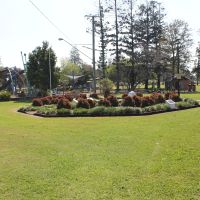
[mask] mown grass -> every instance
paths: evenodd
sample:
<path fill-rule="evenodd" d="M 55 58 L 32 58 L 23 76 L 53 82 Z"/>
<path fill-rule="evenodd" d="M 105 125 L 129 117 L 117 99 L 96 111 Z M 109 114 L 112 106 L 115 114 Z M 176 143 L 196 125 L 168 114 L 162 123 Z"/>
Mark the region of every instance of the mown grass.
<path fill-rule="evenodd" d="M 6 102 L 8 103 L 0 103 L 0 199 L 67 199 L 71 200 L 114 199 L 131 199 L 154 199 L 168 199 L 200 199 L 200 170 L 199 166 L 200 160 L 200 108 L 152 116 L 134 117 L 62 118 L 38 118 L 14 112 L 17 108 L 21 107 L 23 103 Z"/>
<path fill-rule="evenodd" d="M 190 98 L 196 100 L 200 100 L 200 93 L 182 93 L 181 96 L 183 98 Z"/>

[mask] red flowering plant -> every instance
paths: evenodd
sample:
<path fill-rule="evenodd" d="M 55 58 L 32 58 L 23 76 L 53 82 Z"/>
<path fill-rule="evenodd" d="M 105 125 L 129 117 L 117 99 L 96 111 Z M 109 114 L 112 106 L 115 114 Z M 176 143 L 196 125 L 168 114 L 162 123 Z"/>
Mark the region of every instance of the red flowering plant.
<path fill-rule="evenodd" d="M 90 94 L 90 97 L 95 99 L 99 99 L 99 98 L 98 94 L 94 93 Z"/>
<path fill-rule="evenodd" d="M 80 99 L 79 97 L 78 102 L 76 107 L 79 108 L 84 108 L 89 109 L 90 107 L 90 105 L 87 99 L 81 98 Z"/>
<path fill-rule="evenodd" d="M 112 107 L 117 107 L 119 103 L 116 97 L 112 95 L 111 95 L 107 97 L 107 99 L 111 104 Z"/>
<path fill-rule="evenodd" d="M 122 106 L 130 107 L 135 105 L 135 103 L 134 99 L 130 96 L 127 95 L 127 97 L 126 95 L 122 101 L 122 105 L 121 103 Z"/>
<path fill-rule="evenodd" d="M 57 109 L 66 108 L 67 109 L 71 109 L 72 108 L 71 104 L 69 100 L 64 98 L 60 98 L 62 99 L 59 99 L 57 105 Z"/>
<path fill-rule="evenodd" d="M 40 98 L 34 98 L 32 101 L 32 106 L 43 106 L 43 103 Z"/>
<path fill-rule="evenodd" d="M 108 99 L 104 98 L 105 99 L 101 99 L 98 104 L 100 105 L 98 106 L 102 106 L 109 107 L 111 106 L 111 103 Z"/>

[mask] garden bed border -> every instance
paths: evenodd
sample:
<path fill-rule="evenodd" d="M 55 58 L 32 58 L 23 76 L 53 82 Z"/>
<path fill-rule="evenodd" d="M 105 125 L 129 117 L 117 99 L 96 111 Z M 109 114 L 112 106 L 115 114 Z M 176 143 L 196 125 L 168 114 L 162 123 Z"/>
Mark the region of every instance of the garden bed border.
<path fill-rule="evenodd" d="M 71 115 L 67 114 L 66 115 L 64 114 L 55 114 L 49 115 L 38 113 L 30 114 L 32 113 L 27 112 L 23 112 L 18 110 L 18 112 L 30 115 L 46 118 L 58 118 L 58 117 L 60 118 L 67 117 L 65 118 L 70 117 L 68 118 L 75 117 L 119 117 L 136 116 L 143 116 L 154 115 L 161 114 L 165 113 L 174 112 L 185 110 L 196 108 L 200 107 L 200 105 L 196 106 L 194 106 L 183 108 L 178 109 L 174 109 L 163 111 L 158 111 L 148 112 L 137 114 L 124 114 L 118 115 L 120 114 L 112 115 L 107 114 L 103 115 L 98 115 L 82 114 Z"/>

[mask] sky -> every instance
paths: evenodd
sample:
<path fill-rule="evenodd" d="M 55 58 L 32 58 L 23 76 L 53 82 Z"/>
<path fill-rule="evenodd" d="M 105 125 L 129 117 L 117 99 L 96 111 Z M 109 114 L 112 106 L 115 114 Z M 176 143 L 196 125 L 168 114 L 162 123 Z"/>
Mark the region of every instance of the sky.
<path fill-rule="evenodd" d="M 23 65 L 21 56 L 21 52 L 28 54 L 34 50 L 37 46 L 41 46 L 43 41 L 48 41 L 54 50 L 59 60 L 64 57 L 69 57 L 71 46 L 63 41 L 59 41 L 58 38 L 63 38 L 72 44 L 92 44 L 92 37 L 91 33 L 86 33 L 86 28 L 91 27 L 91 23 L 86 19 L 85 15 L 90 14 L 96 14 L 98 0 L 0 0 L 0 55 L 1 61 L 4 67 L 12 67 L 16 66 L 23 69 Z M 181 19 L 187 21 L 192 31 L 193 37 L 195 40 L 194 42 L 193 53 L 198 41 L 200 41 L 200 35 L 198 31 L 200 28 L 200 14 L 199 10 L 200 4 L 200 0 L 160 0 L 166 11 L 167 15 L 167 21 L 171 21 L 175 19 Z M 88 56 L 92 58 L 92 51 L 78 45 L 77 47 Z M 54 26 L 32 5 L 34 4 L 53 22 Z M 91 60 L 81 54 L 81 59 L 91 65 Z M 136 2 L 143 2 L 144 0 L 138 1 Z"/>

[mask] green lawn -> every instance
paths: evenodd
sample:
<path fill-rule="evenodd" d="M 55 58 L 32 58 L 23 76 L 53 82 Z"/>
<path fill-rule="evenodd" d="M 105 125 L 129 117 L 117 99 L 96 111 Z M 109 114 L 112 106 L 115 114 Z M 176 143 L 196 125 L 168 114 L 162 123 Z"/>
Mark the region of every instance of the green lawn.
<path fill-rule="evenodd" d="M 196 100 L 200 100 L 200 93 L 187 93 L 189 94 L 185 93 L 186 94 L 182 93 L 181 96 L 181 97 L 186 98 L 191 98 Z"/>
<path fill-rule="evenodd" d="M 158 115 L 138 117 L 72 118 L 39 118 L 14 112 L 22 103 L 7 102 L 9 103 L 0 103 L 0 199 L 29 200 L 34 199 L 38 200 L 57 199 L 82 200 L 104 199 L 109 200 L 122 200 L 126 199 L 135 200 L 145 199 L 160 200 L 178 199 L 183 200 L 193 199 L 200 200 L 200 108 Z"/>

